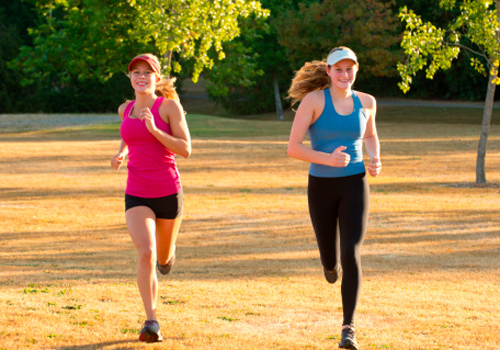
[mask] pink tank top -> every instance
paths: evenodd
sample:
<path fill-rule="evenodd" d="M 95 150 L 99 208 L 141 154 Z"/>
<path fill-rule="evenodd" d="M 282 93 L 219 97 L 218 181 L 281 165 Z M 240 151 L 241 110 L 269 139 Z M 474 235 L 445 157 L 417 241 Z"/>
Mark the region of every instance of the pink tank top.
<path fill-rule="evenodd" d="M 127 184 L 125 192 L 130 195 L 146 198 L 155 198 L 167 196 L 180 192 L 182 188 L 180 180 L 180 176 L 175 161 L 175 154 L 167 148 L 149 132 L 144 121 L 137 118 L 130 118 L 130 114 L 136 100 L 129 103 L 126 107 L 120 130 L 121 137 L 128 147 L 128 157 L 129 159 L 127 164 L 128 172 Z M 159 96 L 151 109 L 157 128 L 171 135 L 172 135 L 170 127 L 159 115 L 159 107 L 164 98 Z"/>

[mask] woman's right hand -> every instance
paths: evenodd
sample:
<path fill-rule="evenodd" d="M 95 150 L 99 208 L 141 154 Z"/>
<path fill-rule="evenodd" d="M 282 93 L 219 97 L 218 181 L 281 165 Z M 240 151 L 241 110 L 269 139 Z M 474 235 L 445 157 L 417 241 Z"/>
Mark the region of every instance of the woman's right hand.
<path fill-rule="evenodd" d="M 116 170 L 118 170 L 122 165 L 124 161 L 124 155 L 122 154 L 116 154 L 111 160 L 111 167 Z"/>
<path fill-rule="evenodd" d="M 341 152 L 347 149 L 345 146 L 340 146 L 331 153 L 330 158 L 331 163 L 330 166 L 335 167 L 345 167 L 349 164 L 350 160 L 350 155 L 347 153 Z"/>

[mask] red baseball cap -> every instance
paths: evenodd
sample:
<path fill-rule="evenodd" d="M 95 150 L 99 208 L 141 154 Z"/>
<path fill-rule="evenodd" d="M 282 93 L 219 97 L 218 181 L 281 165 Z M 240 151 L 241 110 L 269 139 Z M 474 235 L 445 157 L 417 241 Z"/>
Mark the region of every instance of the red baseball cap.
<path fill-rule="evenodd" d="M 134 64 L 140 61 L 143 61 L 149 64 L 150 66 L 157 75 L 161 75 L 161 70 L 160 65 L 158 61 L 155 56 L 145 54 L 134 57 L 128 66 L 128 71 L 132 71 L 131 70 Z"/>

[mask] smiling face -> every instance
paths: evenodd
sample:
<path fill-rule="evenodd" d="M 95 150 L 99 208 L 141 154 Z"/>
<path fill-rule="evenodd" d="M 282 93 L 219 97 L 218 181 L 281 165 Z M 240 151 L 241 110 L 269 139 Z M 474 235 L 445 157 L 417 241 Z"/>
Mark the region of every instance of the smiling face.
<path fill-rule="evenodd" d="M 134 89 L 136 93 L 154 93 L 157 83 L 160 79 L 154 71 L 149 64 L 143 61 L 139 61 L 133 65 L 129 73 L 131 84 Z"/>
<path fill-rule="evenodd" d="M 327 73 L 330 77 L 332 85 L 332 87 L 342 90 L 347 90 L 351 88 L 355 80 L 358 68 L 357 64 L 353 61 L 349 59 L 345 59 L 338 62 L 331 66 L 327 69 Z"/>

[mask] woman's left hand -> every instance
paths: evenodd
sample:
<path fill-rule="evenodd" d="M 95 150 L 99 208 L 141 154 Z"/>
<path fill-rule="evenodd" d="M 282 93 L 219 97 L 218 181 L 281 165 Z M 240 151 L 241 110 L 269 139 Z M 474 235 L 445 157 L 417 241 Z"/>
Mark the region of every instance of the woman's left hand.
<path fill-rule="evenodd" d="M 368 171 L 371 176 L 376 177 L 380 172 L 382 168 L 382 163 L 381 163 L 379 158 L 377 157 L 373 157 L 373 158 L 370 165 L 368 165 Z"/>
<path fill-rule="evenodd" d="M 142 109 L 139 115 L 139 118 L 146 123 L 146 126 L 148 130 L 152 133 L 156 131 L 157 129 L 154 119 L 154 117 L 151 112 L 149 108 L 146 108 Z"/>

